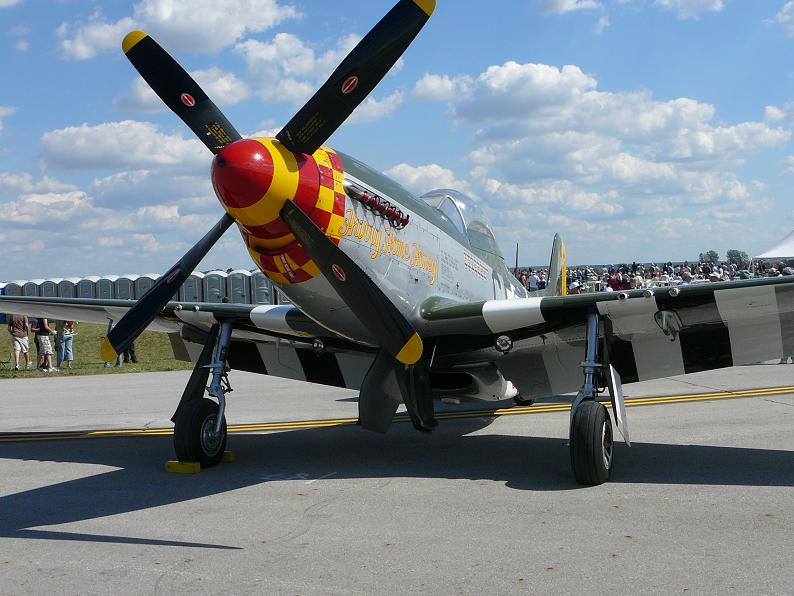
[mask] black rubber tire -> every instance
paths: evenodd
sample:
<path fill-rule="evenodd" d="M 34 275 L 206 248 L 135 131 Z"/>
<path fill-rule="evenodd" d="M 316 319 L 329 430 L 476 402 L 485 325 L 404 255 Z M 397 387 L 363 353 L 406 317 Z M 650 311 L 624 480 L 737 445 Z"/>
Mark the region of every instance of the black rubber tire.
<path fill-rule="evenodd" d="M 530 406 L 534 404 L 536 400 L 529 398 L 531 399 L 523 398 L 520 393 L 513 397 L 513 399 L 516 404 L 520 406 Z"/>
<path fill-rule="evenodd" d="M 584 485 L 597 485 L 606 482 L 609 478 L 611 473 L 613 460 L 613 439 L 611 419 L 605 407 L 596 401 L 588 400 L 581 403 L 574 414 L 570 431 L 570 455 L 572 469 L 577 482 Z"/>
<path fill-rule="evenodd" d="M 227 429 L 225 416 L 222 423 L 220 440 L 213 442 L 206 434 L 206 430 L 214 428 L 219 406 L 215 401 L 205 398 L 189 400 L 183 404 L 179 416 L 175 422 L 173 439 L 176 455 L 179 461 L 194 462 L 199 462 L 202 468 L 210 467 L 220 462 L 225 451 L 227 439 Z"/>

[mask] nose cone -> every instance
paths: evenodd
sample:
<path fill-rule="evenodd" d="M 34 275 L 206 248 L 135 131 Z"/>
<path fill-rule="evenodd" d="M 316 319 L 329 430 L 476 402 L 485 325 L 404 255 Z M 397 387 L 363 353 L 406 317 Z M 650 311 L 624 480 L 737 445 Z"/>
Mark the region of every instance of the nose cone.
<path fill-rule="evenodd" d="M 213 186 L 218 197 L 227 209 L 243 209 L 251 206 L 262 200 L 267 193 L 273 181 L 274 167 L 271 155 L 261 143 L 252 139 L 242 139 L 225 146 L 214 158 L 211 172 Z"/>

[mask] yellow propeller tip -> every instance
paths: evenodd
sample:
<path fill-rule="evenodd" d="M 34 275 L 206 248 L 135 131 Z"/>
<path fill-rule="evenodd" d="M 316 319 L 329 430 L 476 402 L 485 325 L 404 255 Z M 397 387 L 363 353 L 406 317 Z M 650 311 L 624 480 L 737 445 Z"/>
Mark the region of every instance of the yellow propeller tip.
<path fill-rule="evenodd" d="M 402 363 L 407 365 L 411 365 L 417 362 L 421 358 L 423 351 L 423 342 L 417 333 L 415 333 L 402 348 L 395 358 Z"/>
<path fill-rule="evenodd" d="M 122 48 L 125 54 L 126 54 L 138 43 L 148 35 L 148 34 L 142 31 L 136 30 L 132 31 L 125 36 L 122 43 Z"/>
<path fill-rule="evenodd" d="M 414 0 L 415 4 L 421 8 L 428 16 L 432 16 L 432 14 L 436 6 L 436 0 Z"/>
<path fill-rule="evenodd" d="M 100 355 L 101 359 L 105 362 L 111 362 L 117 359 L 118 355 L 110 342 L 105 337 L 100 351 Z"/>

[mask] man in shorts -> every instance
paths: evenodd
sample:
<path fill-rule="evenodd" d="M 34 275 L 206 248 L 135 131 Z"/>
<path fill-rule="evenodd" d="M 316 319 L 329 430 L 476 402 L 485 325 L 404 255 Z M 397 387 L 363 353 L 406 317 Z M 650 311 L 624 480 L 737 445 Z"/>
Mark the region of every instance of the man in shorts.
<path fill-rule="evenodd" d="M 53 350 L 50 338 L 55 332 L 50 327 L 46 318 L 40 318 L 38 322 L 38 329 L 36 332 L 39 340 L 41 351 L 41 360 L 39 369 L 43 372 L 58 372 L 59 369 L 52 367 L 52 360 Z"/>
<path fill-rule="evenodd" d="M 27 316 L 23 315 L 10 315 L 8 322 L 8 330 L 12 337 L 12 347 L 14 358 L 14 370 L 20 370 L 19 361 L 20 352 L 24 355 L 25 365 L 26 369 L 31 367 L 29 355 L 29 340 L 28 335 L 31 328 Z"/>

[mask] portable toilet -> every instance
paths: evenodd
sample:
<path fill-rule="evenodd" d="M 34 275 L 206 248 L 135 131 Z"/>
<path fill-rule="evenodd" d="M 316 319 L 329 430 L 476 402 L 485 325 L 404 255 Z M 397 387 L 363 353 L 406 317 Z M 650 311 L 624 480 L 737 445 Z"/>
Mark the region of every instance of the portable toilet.
<path fill-rule="evenodd" d="M 243 304 L 249 304 L 251 301 L 251 272 L 246 269 L 237 269 L 228 273 L 227 284 L 228 295 L 230 303 Z"/>
<path fill-rule="evenodd" d="M 115 294 L 117 299 L 127 300 L 131 300 L 135 299 L 135 282 L 139 276 L 136 274 L 126 274 L 119 277 L 115 282 Z"/>
<path fill-rule="evenodd" d="M 46 280 L 40 279 L 34 279 L 28 281 L 23 284 L 23 296 L 30 296 L 34 297 L 40 295 L 40 285 Z"/>
<path fill-rule="evenodd" d="M 77 277 L 70 277 L 60 280 L 58 283 L 58 296 L 64 298 L 72 298 L 76 297 L 76 288 L 77 284 L 81 279 Z"/>
<path fill-rule="evenodd" d="M 159 277 L 159 275 L 154 273 L 140 275 L 134 282 L 135 296 L 136 299 L 140 299 L 154 284 Z"/>
<path fill-rule="evenodd" d="M 7 284 L 3 282 L 0 282 L 0 295 L 4 295 L 4 289 Z M 5 324 L 6 322 L 6 315 L 4 314 L 0 314 L 0 324 Z"/>
<path fill-rule="evenodd" d="M 291 300 L 283 293 L 280 289 L 276 288 L 275 293 L 276 297 L 275 304 L 292 304 Z"/>
<path fill-rule="evenodd" d="M 22 296 L 23 294 L 22 289 L 25 281 L 21 280 L 16 280 L 6 284 L 4 288 L 4 295 L 9 296 Z"/>
<path fill-rule="evenodd" d="M 101 279 L 97 276 L 87 276 L 82 278 L 77 282 L 76 297 L 81 299 L 86 298 L 96 298 L 96 283 Z"/>
<path fill-rule="evenodd" d="M 97 298 L 107 300 L 116 299 L 115 284 L 119 277 L 115 275 L 105 275 L 98 280 L 96 285 L 97 291 Z"/>
<path fill-rule="evenodd" d="M 41 283 L 39 288 L 40 296 L 45 297 L 58 297 L 58 284 L 63 280 L 60 278 L 53 278 L 45 280 Z"/>
<path fill-rule="evenodd" d="M 185 302 L 203 302 L 203 291 L 202 282 L 205 276 L 202 272 L 192 272 L 179 289 L 179 300 Z"/>
<path fill-rule="evenodd" d="M 272 304 L 272 285 L 268 277 L 261 270 L 255 270 L 251 276 L 251 302 L 254 304 Z"/>
<path fill-rule="evenodd" d="M 204 297 L 204 302 L 215 303 L 220 303 L 227 296 L 226 285 L 228 275 L 225 271 L 219 270 L 214 270 L 205 274 L 204 278 L 202 282 Z"/>

